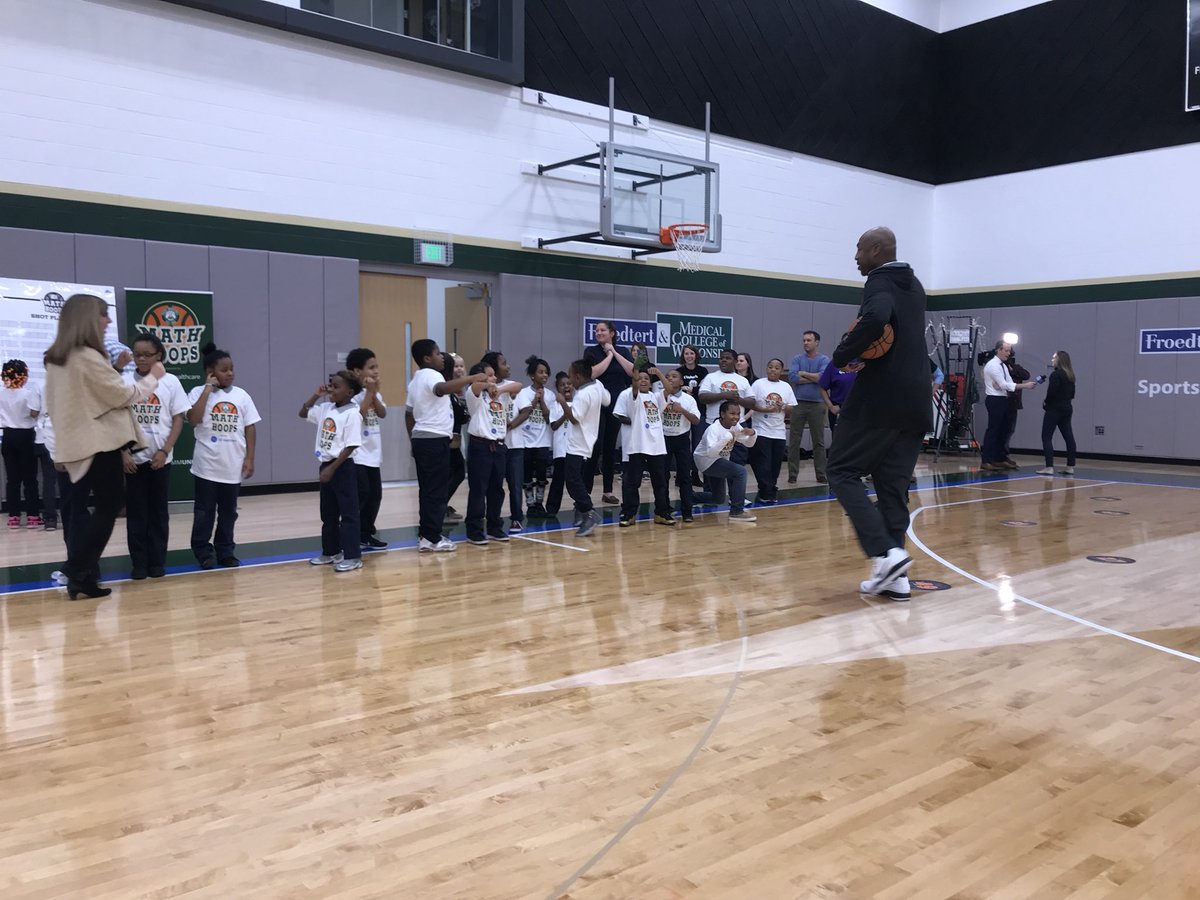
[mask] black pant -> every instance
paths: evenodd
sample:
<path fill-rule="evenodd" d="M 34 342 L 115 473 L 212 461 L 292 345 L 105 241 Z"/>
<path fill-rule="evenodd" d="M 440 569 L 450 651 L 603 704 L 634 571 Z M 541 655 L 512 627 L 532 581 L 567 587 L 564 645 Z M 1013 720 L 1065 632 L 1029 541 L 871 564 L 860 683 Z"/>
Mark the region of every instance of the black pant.
<path fill-rule="evenodd" d="M 625 519 L 636 517 L 640 504 L 640 487 L 644 471 L 649 472 L 654 498 L 654 515 L 671 518 L 671 511 L 667 483 L 666 463 L 668 456 L 633 453 L 625 464 L 623 479 L 621 517 Z"/>
<path fill-rule="evenodd" d="M 774 501 L 779 497 L 777 483 L 782 464 L 786 456 L 787 448 L 786 439 L 765 438 L 760 436 L 750 449 L 751 463 L 756 478 L 758 490 L 758 499 Z"/>
<path fill-rule="evenodd" d="M 99 580 L 99 561 L 111 535 L 118 514 L 125 499 L 125 483 L 121 453 L 118 449 L 95 454 L 88 472 L 72 486 L 69 506 L 71 522 L 68 532 L 68 560 L 64 570 L 73 585 L 93 585 Z M 94 497 L 95 509 L 90 511 L 88 501 L 89 494 Z"/>
<path fill-rule="evenodd" d="M 587 472 L 584 476 L 589 493 L 594 485 L 595 476 L 598 470 L 602 476 L 602 494 L 611 494 L 613 490 L 615 468 L 619 459 L 616 448 L 620 432 L 621 422 L 611 413 L 611 406 L 601 408 L 599 416 L 599 431 Z"/>
<path fill-rule="evenodd" d="M 6 500 L 8 515 L 19 517 L 23 511 L 32 516 L 40 515 L 40 504 L 38 486 L 38 464 L 34 441 L 35 433 L 33 428 L 5 428 L 0 446 L 0 453 L 4 462 L 6 482 Z M 22 487 L 24 491 L 24 504 L 22 504 Z"/>
<path fill-rule="evenodd" d="M 211 481 L 195 475 L 193 523 L 191 538 L 191 548 L 197 560 L 201 563 L 214 558 L 218 560 L 234 557 L 236 548 L 234 537 L 234 527 L 238 517 L 237 504 L 240 487 L 239 483 L 230 484 Z"/>
<path fill-rule="evenodd" d="M 525 448 L 518 448 L 508 447 L 505 454 L 506 458 L 506 480 L 509 497 L 510 518 L 513 523 L 523 523 L 525 518 L 523 489 L 525 478 Z"/>
<path fill-rule="evenodd" d="M 69 549 L 73 522 L 72 504 L 75 493 L 75 487 L 71 482 L 69 476 L 66 472 L 55 472 L 58 495 L 61 499 L 62 527 L 64 545 Z"/>
<path fill-rule="evenodd" d="M 467 465 L 469 495 L 465 522 L 468 539 L 480 539 L 484 538 L 485 520 L 487 533 L 503 534 L 502 514 L 506 468 L 506 448 L 502 441 L 491 441 L 470 437 Z"/>
<path fill-rule="evenodd" d="M 830 487 L 850 519 L 864 553 L 869 557 L 883 556 L 893 547 L 904 548 L 906 531 L 909 524 L 908 487 L 924 441 L 924 432 L 871 427 L 843 419 L 834 436 L 827 470 Z M 878 502 L 873 505 L 861 480 L 866 475 L 872 476 Z"/>
<path fill-rule="evenodd" d="M 382 494 L 381 469 L 376 466 L 361 465 L 356 462 L 354 468 L 356 473 L 359 513 L 360 542 L 365 542 L 376 534 L 376 519 L 381 506 Z"/>
<path fill-rule="evenodd" d="M 1056 429 L 1061 433 L 1066 443 L 1067 457 L 1067 465 L 1073 467 L 1076 463 L 1076 443 L 1072 427 L 1073 408 L 1069 407 L 1064 409 L 1060 408 L 1050 408 L 1045 410 L 1042 426 L 1042 442 L 1046 467 L 1053 467 L 1054 457 L 1053 436 Z"/>
<path fill-rule="evenodd" d="M 322 555 L 334 556 L 341 552 L 345 559 L 357 559 L 361 557 L 358 482 L 354 460 L 349 457 L 340 464 L 328 481 L 320 482 L 320 506 Z M 329 461 L 320 464 L 319 470 L 323 471 L 333 464 Z"/>
<path fill-rule="evenodd" d="M 548 473 L 552 463 L 552 451 L 550 447 L 534 447 L 525 449 L 524 483 L 526 487 L 536 484 L 545 485 L 548 479 Z"/>
<path fill-rule="evenodd" d="M 460 447 L 451 447 L 448 452 L 449 462 L 449 482 L 447 490 L 447 505 L 466 478 L 466 461 Z"/>
<path fill-rule="evenodd" d="M 57 500 L 59 493 L 56 489 L 59 478 L 52 459 L 44 444 L 35 444 L 35 451 L 41 475 L 42 517 L 45 525 L 58 525 Z"/>
<path fill-rule="evenodd" d="M 1020 409 L 1015 406 L 1010 397 L 1010 402 L 1005 426 L 1005 430 L 1002 441 L 1002 459 L 1007 459 L 1010 454 L 1010 449 L 1011 439 L 1014 434 Z"/>
<path fill-rule="evenodd" d="M 590 495 L 590 489 L 585 482 L 584 469 L 587 461 L 584 457 L 568 454 L 565 458 L 565 482 L 567 491 L 574 503 L 574 507 L 577 513 L 588 513 L 594 508 Z"/>
<path fill-rule="evenodd" d="M 985 404 L 988 415 L 988 421 L 982 449 L 982 463 L 994 463 L 999 462 L 1005 458 L 1004 441 L 1008 431 L 1009 406 L 1007 397 L 987 396 L 985 400 Z"/>
<path fill-rule="evenodd" d="M 442 539 L 444 520 L 448 503 L 451 466 L 451 454 L 459 451 L 450 449 L 450 437 L 416 438 L 412 440 L 412 453 L 417 473 L 419 494 L 419 519 L 418 536 L 435 544 Z"/>
<path fill-rule="evenodd" d="M 557 515 L 560 509 L 565 482 L 566 468 L 566 457 L 560 457 L 553 460 L 553 464 L 550 484 L 546 494 L 544 505 L 547 515 Z"/>
<path fill-rule="evenodd" d="M 691 516 L 693 512 L 693 491 L 692 476 L 694 461 L 692 454 L 692 439 L 689 431 L 679 435 L 666 436 L 667 457 L 675 462 L 676 482 L 680 498 L 680 511 L 685 516 Z"/>
<path fill-rule="evenodd" d="M 147 461 L 139 465 L 136 474 L 125 474 L 127 538 L 132 570 L 144 572 L 164 569 L 169 536 L 169 495 L 170 465 L 154 470 Z"/>

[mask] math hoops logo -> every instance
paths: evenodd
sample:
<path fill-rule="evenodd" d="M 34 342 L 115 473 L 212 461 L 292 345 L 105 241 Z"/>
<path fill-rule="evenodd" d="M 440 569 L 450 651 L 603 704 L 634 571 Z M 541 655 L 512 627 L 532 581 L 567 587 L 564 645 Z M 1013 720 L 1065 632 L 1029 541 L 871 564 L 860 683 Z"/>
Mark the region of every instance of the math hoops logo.
<path fill-rule="evenodd" d="M 155 334 L 162 342 L 166 352 L 165 365 L 172 366 L 196 364 L 200 361 L 200 349 L 206 327 L 198 322 L 198 318 L 192 310 L 183 303 L 169 301 L 155 304 L 148 309 L 136 327 L 139 332 Z"/>

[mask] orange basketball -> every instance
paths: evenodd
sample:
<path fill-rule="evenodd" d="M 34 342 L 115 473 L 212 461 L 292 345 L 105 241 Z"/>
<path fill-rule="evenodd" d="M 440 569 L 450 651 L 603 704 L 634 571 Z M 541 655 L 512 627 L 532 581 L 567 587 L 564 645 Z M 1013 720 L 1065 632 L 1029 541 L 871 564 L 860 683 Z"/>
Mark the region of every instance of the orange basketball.
<path fill-rule="evenodd" d="M 877 359 L 885 355 L 892 347 L 894 340 L 894 331 L 891 324 L 885 324 L 883 334 L 858 355 L 865 360 Z M 848 334 L 858 324 L 859 320 L 857 317 L 848 328 Z"/>

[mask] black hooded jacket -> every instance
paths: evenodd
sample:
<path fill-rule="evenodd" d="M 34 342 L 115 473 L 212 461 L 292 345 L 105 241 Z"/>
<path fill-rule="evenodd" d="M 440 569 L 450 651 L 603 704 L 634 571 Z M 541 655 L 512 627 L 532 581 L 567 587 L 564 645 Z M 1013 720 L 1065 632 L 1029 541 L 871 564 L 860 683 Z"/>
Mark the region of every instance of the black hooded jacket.
<path fill-rule="evenodd" d="M 864 289 L 864 299 L 858 314 L 858 323 L 842 340 L 832 356 L 832 362 L 840 367 L 855 359 L 883 334 L 885 324 L 892 324 L 894 340 L 891 350 L 878 359 L 863 360 L 865 367 L 858 375 L 842 410 L 839 426 L 844 422 L 866 427 L 889 428 L 912 432 L 928 432 L 932 427 L 931 379 L 925 339 L 926 313 L 926 292 L 908 264 L 890 263 L 870 271 Z"/>

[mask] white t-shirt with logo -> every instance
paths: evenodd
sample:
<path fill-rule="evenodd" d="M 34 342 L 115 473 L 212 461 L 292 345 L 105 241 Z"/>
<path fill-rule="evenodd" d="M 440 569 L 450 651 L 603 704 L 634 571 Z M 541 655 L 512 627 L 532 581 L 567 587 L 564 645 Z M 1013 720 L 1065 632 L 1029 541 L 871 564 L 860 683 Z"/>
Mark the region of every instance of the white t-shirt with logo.
<path fill-rule="evenodd" d="M 782 380 L 772 382 L 765 378 L 758 378 L 750 388 L 758 406 L 777 405 L 777 411 L 769 413 L 754 411 L 751 417 L 753 428 L 760 437 L 774 439 L 787 439 L 784 409 L 796 406 L 797 401 L 792 385 Z"/>
<path fill-rule="evenodd" d="M 195 428 L 195 444 L 192 467 L 193 474 L 206 480 L 220 483 L 237 484 L 241 482 L 241 471 L 246 455 L 245 428 L 260 422 L 261 418 L 249 394 L 238 386 L 233 385 L 226 389 L 215 388 L 207 399 L 202 420 Z M 195 386 L 188 395 L 189 407 L 194 405 L 204 391 L 204 384 Z"/>
<path fill-rule="evenodd" d="M 361 391 L 352 400 L 359 410 L 363 425 L 360 445 L 353 458 L 356 464 L 377 468 L 381 467 L 382 459 L 381 434 L 380 422 L 375 406 L 363 416 L 360 408 L 367 392 Z M 375 404 L 386 411 L 387 407 L 381 393 L 375 393 Z M 442 399 L 450 400 L 448 396 Z"/>
<path fill-rule="evenodd" d="M 520 412 L 532 405 L 532 392 L 528 388 L 524 388 L 514 396 L 510 394 L 505 394 L 500 398 L 507 403 L 508 421 L 510 422 L 518 416 Z M 512 429 L 506 432 L 505 439 L 506 446 L 510 448 L 523 448 L 527 446 L 519 434 L 525 423 L 516 429 Z M 507 379 L 498 383 L 499 388 L 513 385 L 511 380 Z"/>
<path fill-rule="evenodd" d="M 353 400 L 339 407 L 335 406 L 332 401 L 321 402 L 310 408 L 307 419 L 318 426 L 315 445 L 315 456 L 321 463 L 333 461 L 348 447 L 361 447 L 364 424 L 358 403 Z"/>
<path fill-rule="evenodd" d="M 640 393 L 634 398 L 631 388 L 622 391 L 613 410 L 614 414 L 629 417 L 630 425 L 626 427 L 626 439 L 623 444 L 623 459 L 628 460 L 630 454 L 657 455 L 666 455 L 666 448 L 663 430 L 663 417 L 662 410 L 665 403 L 662 391 L 653 391 L 649 394 Z"/>
<path fill-rule="evenodd" d="M 0 428 L 23 429 L 35 429 L 36 421 L 32 413 L 39 412 L 42 406 L 41 392 L 38 384 L 30 379 L 20 388 L 12 389 L 0 384 Z"/>
<path fill-rule="evenodd" d="M 414 375 L 408 385 L 406 407 L 412 411 L 414 422 L 413 432 L 449 438 L 453 436 L 453 426 L 454 418 L 452 404 L 448 393 L 439 397 L 435 392 L 436 385 L 446 381 L 440 372 L 431 368 L 421 368 Z M 381 465 L 367 462 L 366 465 Z"/>
<path fill-rule="evenodd" d="M 473 387 L 468 387 L 464 392 L 470 419 L 468 425 L 468 434 L 477 437 L 492 441 L 505 439 L 509 417 L 504 399 L 508 399 L 508 394 L 494 398 L 484 389 L 477 397 Z"/>
<path fill-rule="evenodd" d="M 610 405 L 612 401 L 609 391 L 598 381 L 591 381 L 576 390 L 571 404 L 572 412 L 578 423 L 570 432 L 568 439 L 568 455 L 590 458 L 598 435 L 600 411 L 602 407 Z"/>
<path fill-rule="evenodd" d="M 741 443 L 748 447 L 753 445 L 757 439 L 757 434 L 745 435 L 745 430 L 739 423 L 735 423 L 732 429 L 727 429 L 719 421 L 710 424 L 693 454 L 697 468 L 702 474 L 718 459 L 729 459 L 735 443 Z"/>
<path fill-rule="evenodd" d="M 553 445 L 552 453 L 555 460 L 566 458 L 570 438 L 570 434 L 574 426 L 568 419 L 562 423 L 553 433 Z M 554 419 L 555 421 L 563 415 L 564 411 L 563 406 L 556 401 Z"/>
<path fill-rule="evenodd" d="M 131 408 L 146 439 L 146 448 L 133 454 L 134 461 L 140 465 L 151 461 L 156 451 L 161 450 L 170 436 L 175 415 L 186 414 L 191 405 L 179 379 L 171 373 L 166 373 L 158 382 L 156 389 L 145 400 L 132 403 Z M 136 371 L 123 374 L 123 380 L 130 385 L 142 380 Z M 167 464 L 172 461 L 173 451 L 167 457 Z"/>
<path fill-rule="evenodd" d="M 664 437 L 671 437 L 690 433 L 693 424 L 681 413 L 671 412 L 665 409 L 667 403 L 676 403 L 693 415 L 699 417 L 699 408 L 694 398 L 681 390 L 678 394 L 664 399 L 663 428 Z"/>
<path fill-rule="evenodd" d="M 543 401 L 547 411 L 534 407 L 535 388 L 527 385 L 515 398 L 514 407 L 517 412 L 530 407 L 530 414 L 524 422 L 510 433 L 511 446 L 519 448 L 548 448 L 552 446 L 552 434 L 551 423 L 561 415 L 553 390 L 543 389 Z"/>
<path fill-rule="evenodd" d="M 748 399 L 751 395 L 751 385 L 745 377 L 735 373 L 725 373 L 718 371 L 709 374 L 704 378 L 699 387 L 698 394 L 713 393 L 720 393 L 732 390 L 737 390 L 740 397 Z M 719 412 L 722 401 L 707 403 L 706 416 L 709 423 L 716 422 L 720 416 Z"/>

